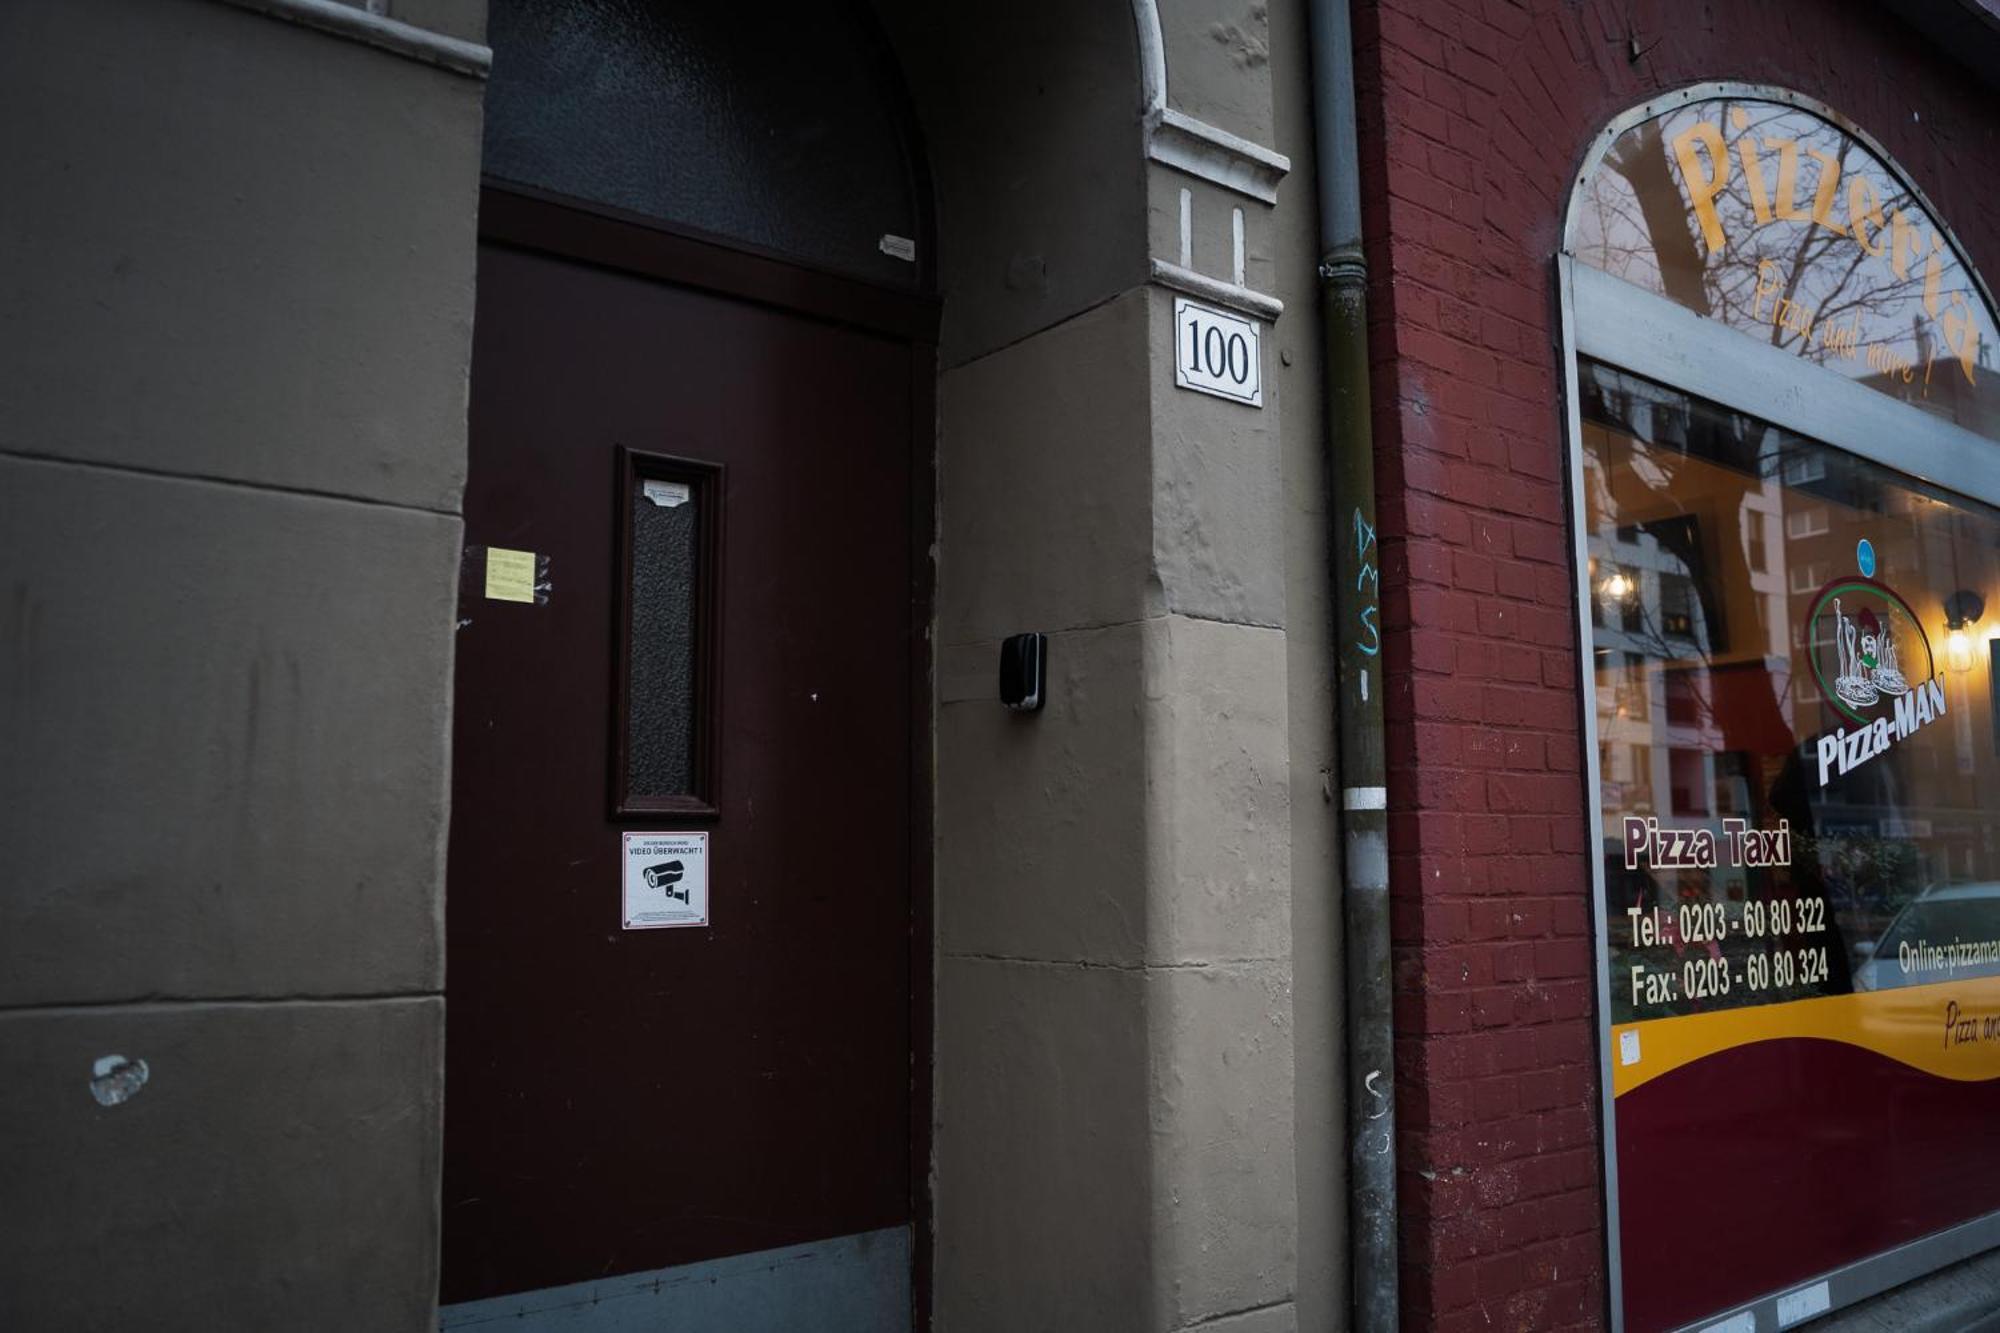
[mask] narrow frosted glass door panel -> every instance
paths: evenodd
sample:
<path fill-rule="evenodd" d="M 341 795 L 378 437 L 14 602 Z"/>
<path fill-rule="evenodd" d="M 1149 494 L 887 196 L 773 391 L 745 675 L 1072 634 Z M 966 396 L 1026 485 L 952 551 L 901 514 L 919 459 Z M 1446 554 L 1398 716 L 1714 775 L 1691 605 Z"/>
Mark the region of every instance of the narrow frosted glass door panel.
<path fill-rule="evenodd" d="M 621 813 L 665 811 L 701 812 L 713 809 L 712 743 L 713 672 L 719 470 L 694 461 L 621 450 L 620 491 L 622 596 L 613 809 Z"/>
<path fill-rule="evenodd" d="M 628 792 L 640 796 L 672 796 L 693 794 L 695 579 L 697 564 L 697 502 L 690 496 L 669 507 L 640 493 L 632 502 L 630 693 L 628 704 Z"/>

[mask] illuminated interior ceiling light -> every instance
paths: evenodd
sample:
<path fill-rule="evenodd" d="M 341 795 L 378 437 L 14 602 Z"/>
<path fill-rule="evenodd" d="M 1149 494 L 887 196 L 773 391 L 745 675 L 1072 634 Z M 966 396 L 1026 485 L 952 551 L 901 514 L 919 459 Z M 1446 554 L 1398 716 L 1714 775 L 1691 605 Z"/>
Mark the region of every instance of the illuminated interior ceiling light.
<path fill-rule="evenodd" d="M 1974 662 L 1971 639 L 1966 629 L 1982 617 L 1984 609 L 1983 597 L 1975 592 L 1961 588 L 1947 596 L 1944 601 L 1946 640 L 1946 665 L 1949 670 L 1962 673 L 1970 670 Z"/>
<path fill-rule="evenodd" d="M 1621 570 L 1615 570 L 1603 580 L 1601 587 L 1603 594 L 1608 598 L 1615 600 L 1622 600 L 1630 596 L 1634 590 L 1633 580 Z"/>
<path fill-rule="evenodd" d="M 1969 671 L 1973 663 L 1972 649 L 1968 636 L 1963 630 L 1955 630 L 1948 634 L 1946 642 L 1946 666 L 1951 672 L 1960 673 Z"/>

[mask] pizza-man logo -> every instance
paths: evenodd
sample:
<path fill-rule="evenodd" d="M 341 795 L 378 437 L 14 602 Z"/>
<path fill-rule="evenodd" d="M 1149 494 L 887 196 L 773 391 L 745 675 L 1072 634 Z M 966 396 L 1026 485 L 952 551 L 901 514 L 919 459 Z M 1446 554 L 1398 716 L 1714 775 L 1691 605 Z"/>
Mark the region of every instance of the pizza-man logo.
<path fill-rule="evenodd" d="M 1825 700 L 1851 724 L 1820 736 L 1817 743 L 1819 785 L 1879 756 L 1947 711 L 1943 680 L 1917 616 L 1897 592 L 1872 577 L 1873 551 L 1864 543 L 1860 551 L 1864 574 L 1832 582 L 1816 596 L 1807 619 L 1807 644 L 1816 683 Z"/>

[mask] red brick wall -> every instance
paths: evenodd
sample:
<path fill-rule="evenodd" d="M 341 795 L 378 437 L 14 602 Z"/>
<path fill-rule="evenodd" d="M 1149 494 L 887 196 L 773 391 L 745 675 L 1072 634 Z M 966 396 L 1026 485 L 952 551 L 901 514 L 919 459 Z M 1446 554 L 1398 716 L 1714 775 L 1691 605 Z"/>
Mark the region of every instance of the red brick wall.
<path fill-rule="evenodd" d="M 1714 78 L 1781 85 L 1815 96 L 1868 128 L 1932 198 L 1984 272 L 2000 277 L 2000 215 L 1989 202 L 2000 173 L 2000 100 L 1877 4 L 1834 0 L 1532 0 L 1361 0 L 1357 15 L 1384 583 L 1396 964 L 1404 1308 L 1408 1327 L 1533 1329 L 1601 1326 L 1606 1309 L 1594 1014 L 1595 984 L 1576 654 L 1553 262 L 1571 181 L 1591 140 L 1611 117 L 1658 91 Z"/>

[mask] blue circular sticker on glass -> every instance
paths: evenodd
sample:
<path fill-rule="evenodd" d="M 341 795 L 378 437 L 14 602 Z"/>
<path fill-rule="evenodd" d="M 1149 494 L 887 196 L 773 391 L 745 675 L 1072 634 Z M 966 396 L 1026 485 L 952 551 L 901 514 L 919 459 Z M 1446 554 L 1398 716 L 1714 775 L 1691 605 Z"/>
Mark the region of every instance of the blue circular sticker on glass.
<path fill-rule="evenodd" d="M 1857 561 L 1860 572 L 1864 577 L 1872 578 L 1876 570 L 1876 555 L 1871 541 L 1864 538 L 1857 544 Z"/>

